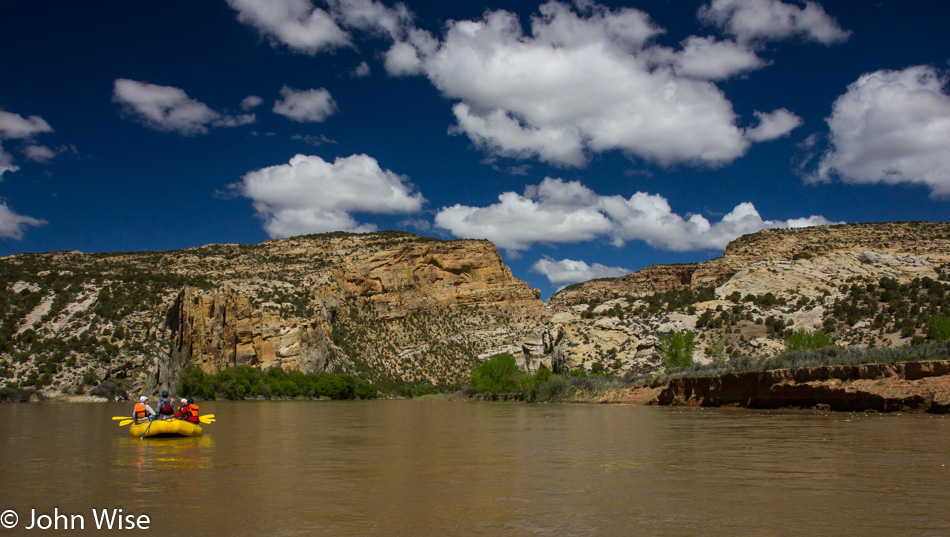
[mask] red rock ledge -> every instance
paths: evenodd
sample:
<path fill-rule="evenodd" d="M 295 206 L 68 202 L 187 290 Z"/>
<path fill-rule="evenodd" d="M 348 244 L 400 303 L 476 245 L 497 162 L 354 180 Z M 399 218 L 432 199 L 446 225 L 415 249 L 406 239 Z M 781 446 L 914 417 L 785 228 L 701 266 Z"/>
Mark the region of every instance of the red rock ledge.
<path fill-rule="evenodd" d="M 672 379 L 652 403 L 661 405 L 734 406 L 763 409 L 786 408 L 820 408 L 841 411 L 858 411 L 873 410 L 882 412 L 905 411 L 944 413 L 950 412 L 950 360 L 802 368 L 728 374 L 719 376 Z"/>

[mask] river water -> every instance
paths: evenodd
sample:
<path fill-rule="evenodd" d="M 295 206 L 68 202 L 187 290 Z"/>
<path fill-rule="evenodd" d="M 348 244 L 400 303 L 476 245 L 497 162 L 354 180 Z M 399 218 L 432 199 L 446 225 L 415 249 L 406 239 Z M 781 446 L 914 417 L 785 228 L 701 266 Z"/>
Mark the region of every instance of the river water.
<path fill-rule="evenodd" d="M 201 411 L 217 415 L 201 438 L 137 439 L 109 417 L 130 413 L 131 404 L 0 404 L 0 520 L 10 526 L 16 512 L 17 527 L 0 530 L 0 535 L 75 535 L 119 532 L 95 529 L 101 511 L 148 517 L 147 528 L 118 533 L 172 536 L 695 536 L 950 535 L 950 420 L 947 416 L 666 408 L 617 405 L 545 405 L 411 400 L 343 402 L 308 401 L 203 402 Z"/>

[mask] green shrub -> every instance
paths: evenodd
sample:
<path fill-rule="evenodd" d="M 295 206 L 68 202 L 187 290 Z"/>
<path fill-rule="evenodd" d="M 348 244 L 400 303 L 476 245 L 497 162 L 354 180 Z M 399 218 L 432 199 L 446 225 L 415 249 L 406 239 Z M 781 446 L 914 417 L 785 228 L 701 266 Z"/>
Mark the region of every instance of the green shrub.
<path fill-rule="evenodd" d="M 32 396 L 37 394 L 36 390 L 31 388 L 19 388 L 7 386 L 0 388 L 0 402 L 27 402 Z"/>
<path fill-rule="evenodd" d="M 474 367 L 471 376 L 471 384 L 481 392 L 497 394 L 520 391 L 521 372 L 518 368 L 514 357 L 506 353 L 502 353 Z"/>
<path fill-rule="evenodd" d="M 177 391 L 184 397 L 193 397 L 213 400 L 215 397 L 214 382 L 197 364 L 184 368 L 179 378 L 179 385 Z"/>
<path fill-rule="evenodd" d="M 541 366 L 538 371 L 534 376 L 534 380 L 536 384 L 540 384 L 547 381 L 552 377 L 555 376 L 553 372 L 545 366 Z"/>
<path fill-rule="evenodd" d="M 82 380 L 83 384 L 92 386 L 98 384 L 98 376 L 93 369 L 89 369 L 82 374 Z"/>
<path fill-rule="evenodd" d="M 950 341 L 950 317 L 939 316 L 931 318 L 928 324 L 928 329 L 927 334 L 929 339 L 937 342 Z"/>
<path fill-rule="evenodd" d="M 796 351 L 804 351 L 832 346 L 831 338 L 821 330 L 811 332 L 804 329 L 800 329 L 793 332 L 785 339 L 785 343 L 787 350 Z"/>
<path fill-rule="evenodd" d="M 725 343 L 721 340 L 717 339 L 712 341 L 708 348 L 708 353 L 714 364 L 721 366 L 726 362 L 727 358 L 725 350 Z"/>
<path fill-rule="evenodd" d="M 284 398 L 307 397 L 339 399 L 372 399 L 377 397 L 377 390 L 371 384 L 350 375 L 322 372 L 308 375 L 298 371 L 287 372 L 278 367 L 272 367 L 265 371 L 249 366 L 237 366 L 223 370 L 215 375 L 208 375 L 196 366 L 190 366 L 182 372 L 179 381 L 178 392 L 185 397 L 195 397 L 212 400 L 219 397 L 227 399 L 242 399 L 259 397 L 268 398 Z"/>
<path fill-rule="evenodd" d="M 552 401 L 567 390 L 567 379 L 560 375 L 553 375 L 536 386 L 533 400 L 538 401 Z"/>
<path fill-rule="evenodd" d="M 694 335 L 693 331 L 672 331 L 663 336 L 660 341 L 659 351 L 663 359 L 663 365 L 667 368 L 675 368 L 690 367 L 693 362 L 693 356 L 695 348 Z"/>

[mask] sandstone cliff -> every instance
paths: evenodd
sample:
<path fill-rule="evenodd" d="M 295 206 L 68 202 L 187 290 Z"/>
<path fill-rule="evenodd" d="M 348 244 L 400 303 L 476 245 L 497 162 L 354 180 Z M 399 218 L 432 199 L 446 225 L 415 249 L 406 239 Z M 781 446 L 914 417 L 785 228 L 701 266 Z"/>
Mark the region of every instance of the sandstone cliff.
<path fill-rule="evenodd" d="M 697 332 L 696 362 L 770 356 L 783 352 L 785 332 L 792 329 L 825 330 L 838 346 L 893 346 L 926 338 L 929 318 L 950 315 L 950 223 L 881 223 L 764 231 L 734 240 L 719 258 L 695 264 L 656 266 L 617 279 L 595 281 L 569 287 L 542 304 L 537 291 L 511 275 L 494 246 L 486 241 L 441 241 L 393 231 L 361 235 L 337 233 L 269 241 L 259 245 L 211 245 L 179 251 L 94 254 L 63 252 L 11 256 L 1 260 L 0 377 L 7 386 L 35 386 L 48 393 L 94 391 L 111 382 L 123 390 L 153 390 L 174 386 L 181 368 L 195 363 L 210 374 L 235 365 L 352 373 L 386 386 L 427 384 L 447 386 L 463 384 L 475 363 L 499 352 L 510 352 L 529 373 L 544 365 L 564 373 L 580 369 L 622 376 L 650 375 L 663 369 L 657 347 L 661 336 L 672 329 Z"/>
<path fill-rule="evenodd" d="M 128 378 L 128 388 L 151 390 L 174 387 L 180 369 L 194 363 L 210 374 L 235 365 L 317 372 L 325 370 L 353 373 L 386 384 L 459 384 L 479 357 L 506 350 L 522 354 L 521 342 L 540 339 L 544 313 L 538 292 L 513 276 L 493 245 L 486 241 L 440 241 L 404 233 L 382 232 L 362 235 L 339 233 L 269 241 L 260 245 L 212 245 L 180 251 L 95 254 L 68 252 L 14 256 L 2 260 L 9 296 L 4 319 L 12 341 L 5 350 L 1 373 L 20 385 L 36 385 L 47 391 L 85 391 L 106 378 Z"/>
<path fill-rule="evenodd" d="M 722 257 L 694 264 L 664 265 L 651 266 L 637 272 L 615 279 L 603 279 L 570 286 L 550 298 L 547 305 L 556 309 L 592 299 L 606 300 L 627 295 L 640 295 L 686 287 L 720 286 L 741 271 L 759 263 L 804 260 L 834 255 L 856 257 L 865 251 L 892 256 L 914 256 L 940 264 L 950 260 L 950 223 L 912 222 L 908 223 L 872 223 L 785 229 L 770 229 L 743 236 L 728 244 Z"/>
<path fill-rule="evenodd" d="M 838 346 L 898 346 L 926 336 L 928 318 L 950 315 L 945 289 L 950 288 L 950 223 L 918 223 L 914 222 L 846 225 L 783 230 L 768 230 L 741 237 L 728 245 L 722 257 L 694 264 L 652 266 L 620 278 L 597 280 L 568 287 L 549 299 L 546 305 L 552 314 L 549 329 L 558 341 L 550 358 L 558 370 L 601 370 L 618 374 L 649 375 L 662 369 L 657 345 L 663 332 L 689 330 L 698 334 L 695 360 L 702 364 L 713 360 L 717 346 L 726 358 L 744 356 L 769 357 L 784 351 L 784 334 L 789 330 L 825 330 Z"/>

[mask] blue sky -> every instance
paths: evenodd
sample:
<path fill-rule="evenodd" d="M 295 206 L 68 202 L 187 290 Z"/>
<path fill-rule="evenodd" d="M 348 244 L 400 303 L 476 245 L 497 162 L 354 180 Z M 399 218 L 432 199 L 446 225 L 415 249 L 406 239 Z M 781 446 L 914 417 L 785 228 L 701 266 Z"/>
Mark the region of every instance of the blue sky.
<path fill-rule="evenodd" d="M 515 274 L 547 295 L 567 283 L 633 271 L 652 264 L 696 261 L 718 256 L 729 239 L 764 228 L 891 220 L 946 220 L 950 212 L 950 32 L 950 3 L 938 0 L 907 2 L 736 0 L 590 2 L 457 2 L 349 0 L 217 0 L 142 2 L 0 2 L 0 255 L 57 250 L 90 252 L 175 249 L 214 243 L 258 243 L 271 238 L 339 230 L 401 229 L 439 238 L 479 237 L 494 240 Z"/>

